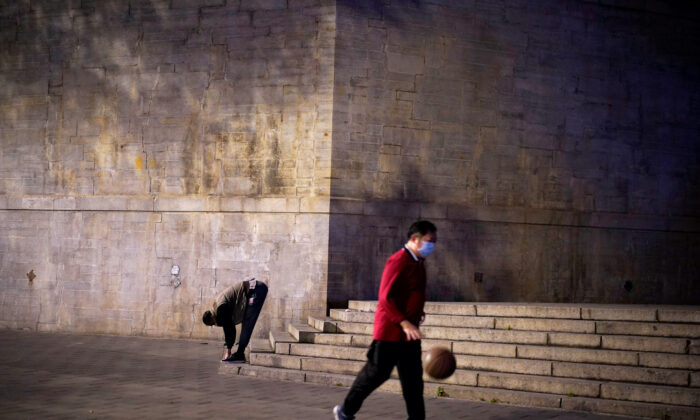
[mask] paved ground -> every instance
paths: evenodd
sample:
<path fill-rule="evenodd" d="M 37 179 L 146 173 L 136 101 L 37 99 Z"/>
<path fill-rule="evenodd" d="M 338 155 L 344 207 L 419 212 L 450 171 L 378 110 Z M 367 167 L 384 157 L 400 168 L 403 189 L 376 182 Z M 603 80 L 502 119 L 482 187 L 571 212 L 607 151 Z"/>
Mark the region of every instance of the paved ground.
<path fill-rule="evenodd" d="M 77 418 L 123 419 L 136 418 L 160 419 L 164 418 L 293 419 L 332 419 L 331 408 L 343 399 L 347 389 L 267 380 L 218 374 L 221 343 L 187 340 L 173 340 L 132 337 L 92 336 L 9 331 L 0 331 L 0 418 L 20 419 Z M 583 413 L 525 408 L 485 403 L 431 398 L 425 400 L 429 419 L 504 419 L 612 420 L 617 418 Z M 367 400 L 358 419 L 405 419 L 405 409 L 400 395 L 376 392 Z"/>

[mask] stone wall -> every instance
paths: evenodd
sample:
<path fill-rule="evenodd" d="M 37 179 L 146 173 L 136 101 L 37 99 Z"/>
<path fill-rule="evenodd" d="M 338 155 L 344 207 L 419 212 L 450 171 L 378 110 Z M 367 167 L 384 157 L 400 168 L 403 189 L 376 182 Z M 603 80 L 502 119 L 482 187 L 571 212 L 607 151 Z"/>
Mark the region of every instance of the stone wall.
<path fill-rule="evenodd" d="M 403 243 L 405 230 L 416 218 L 431 218 L 439 227 L 440 242 L 430 262 L 430 299 L 579 302 L 698 303 L 700 247 L 698 209 L 700 102 L 698 52 L 690 47 L 700 39 L 695 9 L 663 2 L 583 1 L 419 0 L 415 1 L 275 0 L 17 0 L 0 6 L 0 326 L 43 330 L 213 338 L 221 333 L 201 326 L 201 311 L 221 288 L 252 275 L 270 284 L 270 293 L 257 331 L 259 335 L 353 299 L 374 298 L 385 259 Z M 181 267 L 179 278 L 170 276 L 173 265 Z"/>
<path fill-rule="evenodd" d="M 268 283 L 270 291 L 256 334 L 325 311 L 332 95 L 335 6 L 332 1 L 165 0 L 33 1 L 4 2 L 0 7 L 0 323 L 5 327 L 86 332 L 191 337 L 219 337 L 220 330 L 202 326 L 201 312 L 222 288 L 253 276 Z M 179 279 L 170 278 L 173 265 L 180 266 Z"/>
<path fill-rule="evenodd" d="M 567 302 L 700 303 L 699 259 L 700 173 L 700 51 L 687 47 L 700 40 L 697 7 L 664 2 L 586 1 L 424 1 L 408 2 L 339 2 L 337 21 L 329 263 L 329 303 L 341 307 L 347 299 L 375 298 L 384 260 L 405 242 L 404 232 L 415 218 L 427 218 L 438 224 L 440 241 L 429 263 L 429 298 L 437 300 L 490 300 Z"/>

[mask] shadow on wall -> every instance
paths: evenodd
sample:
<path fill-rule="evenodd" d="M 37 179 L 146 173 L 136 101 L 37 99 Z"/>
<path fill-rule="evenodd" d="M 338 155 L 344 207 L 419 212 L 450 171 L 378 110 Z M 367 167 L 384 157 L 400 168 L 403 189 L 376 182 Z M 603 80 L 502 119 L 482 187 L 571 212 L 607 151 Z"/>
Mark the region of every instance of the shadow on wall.
<path fill-rule="evenodd" d="M 525 8 L 515 4 L 488 9 L 468 8 L 462 2 L 424 1 L 400 4 L 338 1 L 336 50 L 328 289 L 329 307 L 343 307 L 349 299 L 375 299 L 385 259 L 403 244 L 405 229 L 419 217 L 434 221 L 440 230 L 440 242 L 429 264 L 430 300 L 485 300 L 622 303 L 699 303 L 700 241 L 696 224 L 700 214 L 700 148 L 696 139 L 700 129 L 700 55 L 685 48 L 683 38 L 699 39 L 697 6 L 643 5 L 636 11 L 585 2 L 547 2 Z"/>
<path fill-rule="evenodd" d="M 163 0 L 59 1 L 31 1 L 4 2 L 0 9 L 0 40 L 3 46 L 0 56 L 2 144 L 17 150 L 18 155 L 36 158 L 10 160 L 6 169 L 16 175 L 0 179 L 0 194 L 208 194 L 239 195 L 282 194 L 285 186 L 280 173 L 282 167 L 279 112 L 270 109 L 267 117 L 256 117 L 256 105 L 282 107 L 282 86 L 273 86 L 272 78 L 295 76 L 284 71 L 289 53 L 280 48 L 274 62 L 268 63 L 265 48 L 275 48 L 281 36 L 270 32 L 274 22 L 253 23 L 255 12 L 223 7 L 226 2 L 210 2 L 213 7 L 199 7 L 200 2 Z M 236 152 L 244 163 L 224 167 L 220 155 Z"/>

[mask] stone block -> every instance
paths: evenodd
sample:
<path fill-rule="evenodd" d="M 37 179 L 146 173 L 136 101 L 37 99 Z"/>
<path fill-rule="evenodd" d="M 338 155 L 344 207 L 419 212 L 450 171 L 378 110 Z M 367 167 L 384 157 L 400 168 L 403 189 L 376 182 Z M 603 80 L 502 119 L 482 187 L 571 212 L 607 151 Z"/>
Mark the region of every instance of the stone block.
<path fill-rule="evenodd" d="M 206 210 L 206 199 L 197 197 L 175 197 L 159 196 L 155 198 L 154 206 L 154 210 L 160 212 L 201 212 Z"/>
<path fill-rule="evenodd" d="M 127 209 L 127 205 L 128 201 L 127 197 L 109 196 L 91 196 L 87 197 L 77 197 L 77 209 L 84 211 L 117 211 Z"/>
<path fill-rule="evenodd" d="M 457 367 L 461 369 L 483 370 L 488 371 L 540 375 L 551 376 L 552 367 L 552 363 L 548 361 L 534 360 L 510 359 L 508 358 L 465 355 L 456 354 Z"/>
<path fill-rule="evenodd" d="M 373 334 L 373 325 L 371 324 L 360 323 L 340 322 L 336 322 L 336 326 L 339 332 L 352 334 L 371 335 Z"/>
<path fill-rule="evenodd" d="M 486 372 L 479 372 L 478 377 L 478 387 L 484 387 L 536 392 L 566 395 L 571 393 L 577 396 L 598 397 L 600 392 L 600 382 L 564 378 L 546 377 L 530 375 L 522 375 L 498 373 Z"/>
<path fill-rule="evenodd" d="M 518 358 L 551 360 L 556 361 L 565 361 L 581 363 L 597 363 L 617 365 L 637 365 L 638 359 L 637 353 L 622 351 L 570 348 L 547 347 L 541 346 L 530 346 L 520 345 L 517 349 Z"/>
<path fill-rule="evenodd" d="M 316 358 L 309 358 L 305 357 L 300 360 L 302 360 L 302 369 L 306 371 L 327 372 L 337 374 L 356 375 L 361 369 L 365 362 L 359 361 L 338 359 Z"/>
<path fill-rule="evenodd" d="M 658 320 L 661 322 L 688 323 L 700 324 L 700 312 L 697 308 L 677 309 L 659 308 L 657 312 L 658 312 Z"/>
<path fill-rule="evenodd" d="M 473 355 L 493 356 L 500 357 L 509 357 L 516 358 L 516 345 L 510 344 L 484 343 L 464 341 L 455 341 L 452 346 L 452 351 L 455 353 Z"/>
<path fill-rule="evenodd" d="M 601 334 L 626 335 L 651 336 L 668 337 L 700 337 L 700 325 L 688 324 L 652 323 L 612 321 L 596 321 L 596 333 Z"/>
<path fill-rule="evenodd" d="M 290 349 L 290 354 L 309 357 L 317 357 L 337 359 L 358 360 L 366 360 L 366 349 L 360 348 L 325 345 L 298 343 L 292 343 Z"/>
<path fill-rule="evenodd" d="M 496 318 L 495 325 L 495 329 L 510 329 L 536 331 L 568 332 L 579 333 L 595 333 L 595 323 L 591 321 L 558 320 L 540 319 L 514 318 Z"/>
<path fill-rule="evenodd" d="M 652 322 L 657 320 L 655 308 L 646 308 L 637 306 L 629 308 L 621 305 L 620 307 L 583 307 L 581 310 L 582 319 L 599 320 L 628 321 L 647 321 Z"/>
<path fill-rule="evenodd" d="M 700 372 L 696 371 L 690 373 L 690 386 L 696 388 L 700 387 Z"/>
<path fill-rule="evenodd" d="M 627 336 L 612 336 L 604 335 L 602 338 L 602 348 L 620 350 L 628 350 L 650 352 L 686 353 L 687 348 L 687 340 L 683 339 L 679 339 L 662 337 L 649 337 Z"/>
<path fill-rule="evenodd" d="M 425 61 L 423 56 L 419 55 L 399 54 L 401 53 L 386 52 L 387 60 L 387 69 L 389 72 L 414 75 L 424 73 Z"/>
<path fill-rule="evenodd" d="M 426 302 L 424 308 L 426 314 L 459 316 L 476 316 L 476 310 L 475 305 L 467 303 L 457 302 Z M 488 329 L 492 327 L 484 327 Z"/>
<path fill-rule="evenodd" d="M 639 365 L 649 367 L 672 369 L 681 369 L 700 370 L 700 356 L 696 355 L 682 355 L 663 353 L 639 353 Z"/>
<path fill-rule="evenodd" d="M 601 386 L 601 398 L 620 400 L 635 401 L 676 405 L 691 406 L 695 407 L 700 406 L 700 390 L 682 387 L 671 387 L 655 385 L 623 384 L 615 383 L 603 383 Z"/>
<path fill-rule="evenodd" d="M 700 355 L 700 340 L 690 340 L 689 344 L 688 349 L 689 354 L 694 355 Z"/>
<path fill-rule="evenodd" d="M 313 336 L 321 332 L 305 324 L 298 324 L 289 324 L 288 331 L 298 342 L 302 342 L 309 343 L 313 341 Z"/>
<path fill-rule="evenodd" d="M 425 316 L 424 326 L 454 327 L 465 328 L 478 328 L 493 329 L 495 320 L 493 319 L 495 318 L 485 317 L 459 316 L 430 314 Z"/>
<path fill-rule="evenodd" d="M 475 329 L 465 328 L 447 328 L 439 327 L 425 326 L 420 329 L 426 338 L 449 340 L 471 341 L 505 343 L 538 344 L 546 345 L 547 341 L 547 333 L 543 332 L 512 331 L 502 330 Z"/>
<path fill-rule="evenodd" d="M 548 335 L 549 339 L 548 344 L 556 346 L 579 347 L 584 347 L 597 348 L 601 346 L 601 336 L 593 334 L 558 333 L 549 333 Z"/>
<path fill-rule="evenodd" d="M 269 353 L 251 353 L 250 358 L 250 364 L 254 365 L 280 368 L 301 370 L 301 357 L 288 355 L 284 355 Z"/>
<path fill-rule="evenodd" d="M 353 336 L 348 334 L 316 334 L 313 338 L 313 344 L 321 344 L 339 346 L 351 346 Z"/>
<path fill-rule="evenodd" d="M 535 304 L 518 304 L 514 305 L 498 304 L 476 304 L 477 316 L 519 317 L 544 318 L 567 319 L 580 319 L 580 308 L 567 306 L 546 306 Z"/>
<path fill-rule="evenodd" d="M 658 369 L 639 367 L 579 363 L 553 362 L 553 376 L 575 378 L 628 382 L 670 385 L 687 386 L 688 380 L 688 371 Z"/>

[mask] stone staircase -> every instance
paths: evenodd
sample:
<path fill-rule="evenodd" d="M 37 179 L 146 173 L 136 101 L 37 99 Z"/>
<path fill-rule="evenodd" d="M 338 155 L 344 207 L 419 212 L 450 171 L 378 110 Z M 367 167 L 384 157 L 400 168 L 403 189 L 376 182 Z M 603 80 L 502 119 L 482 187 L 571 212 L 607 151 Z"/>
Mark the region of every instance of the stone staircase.
<path fill-rule="evenodd" d="M 449 379 L 438 381 L 425 376 L 425 397 L 443 397 L 527 406 L 555 408 L 664 419 L 700 419 L 700 307 L 628 305 L 472 303 L 427 302 L 425 309 L 427 315 L 421 330 L 424 336 L 422 346 L 424 351 L 436 345 L 447 347 L 455 353 L 458 369 Z M 283 380 L 349 387 L 364 363 L 371 336 L 376 301 L 350 301 L 348 310 L 330 310 L 330 317 L 310 317 L 306 325 L 290 325 L 287 332 L 271 332 L 269 342 L 257 343 L 250 353 L 250 364 L 242 365 L 221 364 L 221 372 Z M 401 392 L 395 370 L 391 378 L 381 387 L 382 391 Z"/>

